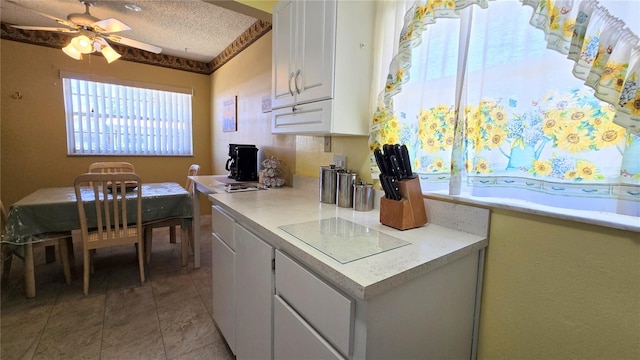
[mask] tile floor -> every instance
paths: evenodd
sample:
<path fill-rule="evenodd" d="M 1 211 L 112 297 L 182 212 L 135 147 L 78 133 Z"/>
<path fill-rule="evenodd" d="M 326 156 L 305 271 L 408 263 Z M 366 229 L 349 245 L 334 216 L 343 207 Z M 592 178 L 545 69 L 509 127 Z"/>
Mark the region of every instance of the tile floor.
<path fill-rule="evenodd" d="M 135 248 L 129 245 L 99 250 L 95 257 L 95 272 L 90 279 L 90 293 L 85 297 L 82 292 L 82 265 L 81 244 L 74 244 L 76 261 L 71 285 L 66 285 L 59 262 L 46 264 L 42 247 L 36 253 L 36 282 L 37 296 L 31 300 L 24 297 L 22 261 L 14 257 L 10 280 L 1 284 L 0 347 L 0 360 L 19 359 L 234 359 L 214 324 L 212 318 L 211 251 L 211 216 L 203 216 L 201 232 L 202 267 L 193 270 L 193 254 L 187 267 L 180 266 L 180 243 L 170 244 L 168 228 L 155 229 L 151 264 L 146 269 L 146 282 L 140 285 Z"/>

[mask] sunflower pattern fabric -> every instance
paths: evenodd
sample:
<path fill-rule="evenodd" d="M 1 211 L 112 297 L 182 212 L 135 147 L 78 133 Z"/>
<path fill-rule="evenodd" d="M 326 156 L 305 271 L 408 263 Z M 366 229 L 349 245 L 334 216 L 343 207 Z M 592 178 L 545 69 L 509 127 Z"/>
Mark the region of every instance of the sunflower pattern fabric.
<path fill-rule="evenodd" d="M 451 92 L 450 99 L 437 103 L 427 99 L 416 109 L 406 110 L 407 102 L 396 96 L 415 87 L 410 86 L 412 67 L 427 66 L 417 62 L 415 54 L 424 41 L 424 34 L 441 19 L 459 18 L 461 10 L 473 5 L 474 11 L 490 11 L 494 4 L 484 1 L 429 0 L 416 2 L 406 14 L 397 52 L 390 64 L 385 87 L 378 97 L 378 106 L 373 116 L 369 143 L 371 151 L 385 144 L 404 143 L 410 148 L 413 169 L 419 174 L 422 184 L 429 183 L 429 189 L 460 188 L 454 181 L 463 172 L 467 186 L 474 188 L 509 188 L 577 198 L 607 198 L 628 201 L 637 209 L 640 202 L 640 52 L 639 38 L 595 0 L 521 0 L 521 5 L 533 8 L 529 24 L 544 32 L 547 48 L 564 55 L 573 62 L 572 76 L 584 82 L 584 87 L 549 89 L 543 95 L 525 99 L 509 96 L 508 91 L 497 92 L 493 95 L 486 93 L 479 99 L 454 94 L 455 83 L 432 91 Z M 377 168 L 372 157 L 372 171 L 374 179 Z"/>
<path fill-rule="evenodd" d="M 624 27 L 624 22 L 612 16 L 594 0 L 575 1 L 571 0 L 520 0 L 523 4 L 535 8 L 530 23 L 544 31 L 548 40 L 548 47 L 567 55 L 571 59 L 575 61 L 574 74 L 577 78 L 585 80 L 585 84 L 594 88 L 596 97 L 612 105 L 615 110 L 614 122 L 636 135 L 640 136 L 640 39 L 628 29 Z"/>
<path fill-rule="evenodd" d="M 627 147 L 640 140 L 613 122 L 615 111 L 612 106 L 598 100 L 592 93 L 577 89 L 567 92 L 551 91 L 541 98 L 534 101 L 537 105 L 522 113 L 512 112 L 508 103 L 514 103 L 510 98 L 506 106 L 500 101 L 485 98 L 478 106 L 470 105 L 465 109 L 466 129 L 465 143 L 467 152 L 466 172 L 472 176 L 500 174 L 525 177 L 530 174 L 532 179 L 545 179 L 552 182 L 581 183 L 611 181 L 618 182 L 619 175 L 640 178 L 637 166 L 620 167 L 610 163 L 617 157 L 621 159 Z M 488 157 L 497 153 L 499 158 L 508 160 L 505 168 L 504 162 L 491 161 Z M 600 156 L 591 156 L 596 152 L 600 152 Z"/>

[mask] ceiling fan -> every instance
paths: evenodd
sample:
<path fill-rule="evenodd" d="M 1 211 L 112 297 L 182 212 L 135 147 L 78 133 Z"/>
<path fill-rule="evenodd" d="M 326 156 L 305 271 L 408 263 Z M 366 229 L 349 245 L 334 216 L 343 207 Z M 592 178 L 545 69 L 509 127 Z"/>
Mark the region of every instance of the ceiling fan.
<path fill-rule="evenodd" d="M 62 49 L 67 55 L 80 61 L 83 54 L 88 54 L 97 51 L 102 53 L 109 63 L 117 59 L 121 56 L 109 45 L 108 41 L 127 46 L 158 54 L 163 50 L 159 47 L 113 34 L 122 31 L 131 30 L 131 28 L 122 22 L 114 18 L 110 18 L 102 20 L 90 14 L 89 8 L 95 4 L 84 0 L 79 0 L 85 7 L 85 13 L 72 13 L 68 15 L 66 20 L 62 19 L 30 9 L 14 1 L 9 1 L 11 3 L 53 20 L 67 27 L 51 27 L 12 25 L 12 27 L 24 30 L 34 30 L 58 32 L 79 35 L 73 38 L 69 44 Z"/>

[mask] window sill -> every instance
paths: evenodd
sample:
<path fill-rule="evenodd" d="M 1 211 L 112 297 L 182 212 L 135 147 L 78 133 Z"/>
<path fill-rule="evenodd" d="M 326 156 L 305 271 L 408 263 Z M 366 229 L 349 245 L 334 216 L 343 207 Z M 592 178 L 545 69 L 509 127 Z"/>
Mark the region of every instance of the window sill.
<path fill-rule="evenodd" d="M 640 218 L 635 216 L 617 214 L 608 212 L 587 211 L 559 208 L 537 204 L 522 200 L 486 197 L 476 197 L 468 195 L 450 195 L 445 191 L 437 191 L 423 194 L 426 198 L 430 198 L 492 208 L 496 208 L 537 215 L 541 215 L 564 220 L 567 220 L 634 232 L 640 232 Z"/>

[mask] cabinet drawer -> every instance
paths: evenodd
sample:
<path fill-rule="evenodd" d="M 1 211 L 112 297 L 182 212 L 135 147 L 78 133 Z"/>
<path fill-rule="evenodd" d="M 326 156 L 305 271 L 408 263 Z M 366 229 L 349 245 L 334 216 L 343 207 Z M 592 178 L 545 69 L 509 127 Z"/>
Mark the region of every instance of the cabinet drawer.
<path fill-rule="evenodd" d="M 312 359 L 316 360 L 327 359 L 345 359 L 328 343 L 293 310 L 283 299 L 276 295 L 274 303 L 274 359 Z"/>
<path fill-rule="evenodd" d="M 276 294 L 282 298 L 316 330 L 338 350 L 348 357 L 351 353 L 355 310 L 355 302 L 322 280 L 280 251 L 276 251 Z"/>
<path fill-rule="evenodd" d="M 219 206 L 212 206 L 212 229 L 213 233 L 217 234 L 232 250 L 235 250 L 235 245 L 234 228 L 235 220 L 224 212 Z"/>
<path fill-rule="evenodd" d="M 307 104 L 295 105 L 295 111 L 290 107 L 275 109 L 272 112 L 272 134 L 285 134 L 289 133 L 302 134 L 323 134 L 331 132 L 332 100 L 326 100 Z"/>

